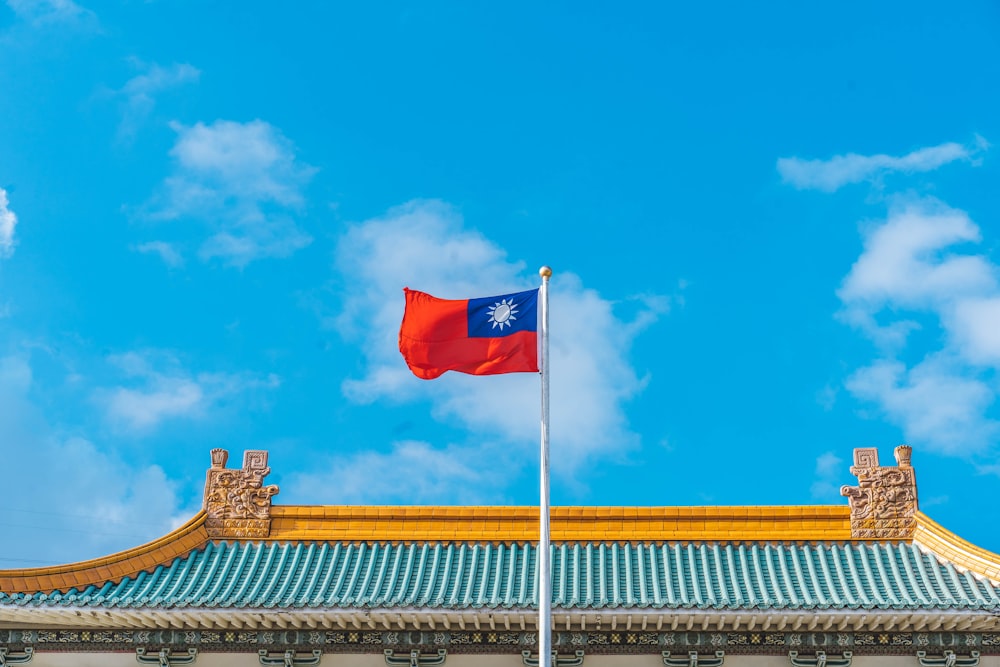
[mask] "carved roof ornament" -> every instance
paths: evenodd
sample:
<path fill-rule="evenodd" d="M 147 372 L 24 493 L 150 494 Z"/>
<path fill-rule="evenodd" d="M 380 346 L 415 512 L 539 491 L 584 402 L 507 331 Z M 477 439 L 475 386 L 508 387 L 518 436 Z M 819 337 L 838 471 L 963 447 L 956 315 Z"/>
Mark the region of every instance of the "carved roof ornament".
<path fill-rule="evenodd" d="M 898 466 L 879 466 L 878 448 L 855 448 L 854 453 L 854 464 L 849 471 L 858 478 L 858 486 L 843 486 L 840 494 L 849 498 L 851 513 L 851 527 L 852 539 L 867 539 L 910 540 L 915 532 L 918 503 L 915 473 L 911 463 L 912 447 L 901 444 L 893 450 Z"/>
<path fill-rule="evenodd" d="M 271 498 L 280 491 L 277 485 L 263 486 L 263 480 L 270 472 L 268 465 L 268 452 L 264 450 L 245 450 L 242 469 L 227 469 L 228 451 L 224 449 L 212 449 L 211 454 L 212 466 L 207 472 L 204 502 L 204 508 L 207 514 L 206 527 L 210 536 L 214 538 L 263 538 L 270 534 L 270 521 Z"/>

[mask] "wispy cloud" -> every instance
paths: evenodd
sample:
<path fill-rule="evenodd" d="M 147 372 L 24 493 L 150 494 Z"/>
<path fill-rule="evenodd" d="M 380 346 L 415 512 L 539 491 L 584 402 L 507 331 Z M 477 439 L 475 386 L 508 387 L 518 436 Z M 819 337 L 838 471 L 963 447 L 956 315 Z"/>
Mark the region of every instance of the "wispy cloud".
<path fill-rule="evenodd" d="M 0 258 L 9 258 L 13 254 L 15 246 L 15 229 L 18 221 L 16 215 L 9 207 L 9 202 L 6 190 L 0 187 Z"/>
<path fill-rule="evenodd" d="M 134 250 L 143 254 L 152 254 L 157 255 L 169 268 L 181 268 L 184 264 L 184 259 L 181 253 L 177 249 L 174 244 L 162 241 L 151 241 L 134 245 Z"/>
<path fill-rule="evenodd" d="M 497 501 L 496 484 L 487 471 L 495 469 L 499 457 L 504 458 L 502 451 L 473 447 L 436 447 L 423 441 L 401 441 L 394 443 L 390 452 L 363 451 L 352 455 L 335 457 L 317 468 L 287 476 L 283 482 L 283 494 L 297 502 L 314 502 L 355 504 L 364 503 L 390 504 L 395 503 L 443 503 L 482 504 Z"/>
<path fill-rule="evenodd" d="M 909 442 L 943 454 L 976 459 L 986 470 L 1000 455 L 997 445 L 1000 423 L 992 414 L 1000 379 L 1000 268 L 985 254 L 974 249 L 982 240 L 982 232 L 967 213 L 931 197 L 892 195 L 886 198 L 889 208 L 884 220 L 866 223 L 862 228 L 864 249 L 836 292 L 842 304 L 838 317 L 873 341 L 880 356 L 850 374 L 843 385 L 855 398 L 876 406 L 879 413 L 900 427 Z M 978 135 L 972 146 L 948 143 L 916 150 L 903 156 L 847 154 L 828 160 L 779 159 L 778 169 L 785 181 L 799 187 L 832 192 L 846 184 L 874 178 L 891 171 L 908 173 L 927 172 L 958 160 L 976 165 L 989 144 Z M 828 491 L 818 466 L 815 493 Z M 916 332 L 921 332 L 919 344 L 911 344 Z"/>
<path fill-rule="evenodd" d="M 135 65 L 143 71 L 126 82 L 122 88 L 110 93 L 122 100 L 122 119 L 119 126 L 118 137 L 120 141 L 129 142 L 133 139 L 138 129 L 152 112 L 156 104 L 156 95 L 185 84 L 197 82 L 201 73 L 198 69 L 186 63 L 163 66 L 155 63 L 146 64 L 134 59 Z"/>
<path fill-rule="evenodd" d="M 85 26 L 96 26 L 96 17 L 91 11 L 84 8 L 71 0 L 7 0 L 7 4 L 20 20 L 34 27 L 39 28 L 56 25 Z"/>
<path fill-rule="evenodd" d="M 839 481 L 843 479 L 846 468 L 842 460 L 832 452 L 825 452 L 817 458 L 815 468 L 815 478 L 810 488 L 811 495 L 816 501 L 835 502 L 839 499 Z"/>
<path fill-rule="evenodd" d="M 529 289 L 538 283 L 522 262 L 509 261 L 500 245 L 465 227 L 459 215 L 445 203 L 422 201 L 401 206 L 382 217 L 354 225 L 340 241 L 336 261 L 346 296 L 341 313 L 330 321 L 347 339 L 359 345 L 365 362 L 362 376 L 343 383 L 344 396 L 355 402 L 429 400 L 436 418 L 461 424 L 481 442 L 499 442 L 530 449 L 537 438 L 538 380 L 535 375 L 517 374 L 480 378 L 451 373 L 430 383 L 412 377 L 397 350 L 397 335 L 403 309 L 402 287 L 407 285 L 446 298 L 462 298 Z M 640 297 L 638 313 L 628 320 L 617 314 L 615 304 L 583 284 L 578 277 L 568 272 L 557 272 L 552 285 L 552 401 L 553 461 L 559 462 L 554 471 L 565 476 L 584 463 L 605 457 L 618 458 L 639 444 L 639 438 L 629 427 L 624 405 L 644 388 L 647 379 L 632 366 L 628 352 L 635 337 L 667 309 L 669 299 Z"/>
<path fill-rule="evenodd" d="M 800 189 L 815 189 L 831 193 L 846 185 L 872 179 L 889 172 L 917 173 L 931 171 L 954 161 L 974 161 L 989 145 L 982 137 L 977 137 L 974 145 L 968 146 L 953 142 L 918 149 L 901 156 L 893 156 L 885 154 L 863 155 L 852 153 L 841 155 L 825 160 L 818 159 L 808 160 L 796 157 L 780 158 L 777 162 L 777 168 L 784 181 Z"/>
<path fill-rule="evenodd" d="M 977 371 L 944 353 L 936 353 L 910 368 L 900 361 L 881 359 L 855 372 L 846 383 L 847 389 L 859 398 L 876 403 L 890 420 L 902 427 L 908 442 L 919 443 L 946 455 L 967 456 L 988 454 L 1000 431 L 1000 423 L 986 415 L 995 400 L 995 388 L 979 377 Z"/>
<path fill-rule="evenodd" d="M 888 217 L 882 224 L 870 225 L 865 231 L 864 250 L 837 292 L 845 307 L 841 315 L 846 321 L 864 330 L 885 349 L 897 349 L 903 346 L 909 333 L 918 325 L 904 317 L 892 317 L 888 324 L 877 324 L 876 315 L 885 311 L 928 310 L 939 314 L 949 309 L 958 300 L 964 302 L 997 292 L 996 269 L 985 256 L 945 251 L 957 245 L 977 243 L 981 240 L 980 230 L 964 212 L 949 207 L 937 200 L 896 197 L 892 201 Z"/>
<path fill-rule="evenodd" d="M 972 247 L 981 241 L 981 231 L 966 213 L 931 198 L 896 197 L 892 199 L 887 219 L 866 229 L 864 251 L 837 292 L 844 306 L 840 316 L 877 343 L 883 356 L 852 374 L 845 386 L 854 396 L 877 405 L 890 421 L 899 425 L 908 440 L 948 455 L 993 457 L 1000 423 L 989 414 L 996 397 L 1000 362 L 1000 298 L 999 267 L 985 255 L 976 253 Z M 908 346 L 911 333 L 925 326 L 939 327 L 942 344 L 914 363 L 906 361 L 914 355 Z"/>
<path fill-rule="evenodd" d="M 63 429 L 51 424 L 32 398 L 37 382 L 28 358 L 19 354 L 0 357 L 0 430 L 3 434 L 4 465 L 25 474 L 9 475 L 5 482 L 6 500 L 0 508 L 0 520 L 11 533 L 20 535 L 23 539 L 8 542 L 0 557 L 0 567 L 27 567 L 59 563 L 99 556 L 147 541 L 172 529 L 185 513 L 176 486 L 159 466 L 137 464 L 98 447 L 91 441 L 79 435 L 64 435 Z M 41 474 L 57 481 L 39 494 L 37 480 Z"/>
<path fill-rule="evenodd" d="M 108 361 L 118 368 L 126 381 L 119 386 L 102 388 L 95 392 L 95 399 L 104 410 L 106 419 L 115 430 L 139 435 L 149 433 L 168 420 L 185 419 L 203 419 L 225 399 L 253 390 L 276 388 L 281 383 L 275 375 L 265 377 L 244 373 L 193 373 L 183 368 L 175 356 L 167 352 L 147 350 L 110 356 Z"/>
<path fill-rule="evenodd" d="M 147 215 L 154 220 L 192 219 L 206 224 L 212 232 L 201 246 L 199 254 L 205 260 L 218 259 L 231 266 L 242 267 L 255 260 L 266 257 L 287 257 L 311 242 L 311 237 L 299 228 L 293 216 L 303 210 L 305 205 L 303 191 L 316 169 L 297 161 L 292 143 L 276 128 L 261 120 L 244 123 L 220 120 L 210 125 L 199 123 L 193 126 L 172 125 L 179 136 L 170 154 L 173 159 L 173 174 L 166 179 L 161 190 L 147 206 Z"/>

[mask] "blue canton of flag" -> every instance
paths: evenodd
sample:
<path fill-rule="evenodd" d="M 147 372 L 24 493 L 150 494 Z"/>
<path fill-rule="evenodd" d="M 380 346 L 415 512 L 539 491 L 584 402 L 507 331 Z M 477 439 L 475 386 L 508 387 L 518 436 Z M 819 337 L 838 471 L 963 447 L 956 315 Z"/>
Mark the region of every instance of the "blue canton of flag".
<path fill-rule="evenodd" d="M 523 292 L 484 298 L 468 299 L 468 337 L 473 338 L 489 338 L 502 337 L 524 331 L 537 332 L 537 311 L 538 289 Z"/>

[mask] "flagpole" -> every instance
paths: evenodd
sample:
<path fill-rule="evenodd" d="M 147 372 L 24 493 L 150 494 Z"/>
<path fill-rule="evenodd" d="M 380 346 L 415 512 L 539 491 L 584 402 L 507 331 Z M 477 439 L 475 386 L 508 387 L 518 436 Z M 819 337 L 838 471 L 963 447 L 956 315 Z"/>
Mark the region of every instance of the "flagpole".
<path fill-rule="evenodd" d="M 549 342 L 548 283 L 553 271 L 547 265 L 538 270 L 542 280 L 539 296 L 541 316 L 540 376 L 541 380 L 541 430 L 540 475 L 540 536 L 537 556 L 539 617 L 538 626 L 539 648 L 539 666 L 551 667 L 551 580 L 550 569 L 549 450 Z"/>

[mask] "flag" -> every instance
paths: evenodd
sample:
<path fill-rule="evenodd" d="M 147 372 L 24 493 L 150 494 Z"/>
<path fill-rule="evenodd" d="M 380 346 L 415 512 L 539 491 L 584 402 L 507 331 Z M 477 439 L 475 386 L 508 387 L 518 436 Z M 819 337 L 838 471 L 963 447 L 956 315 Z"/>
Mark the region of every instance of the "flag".
<path fill-rule="evenodd" d="M 492 297 L 457 300 L 440 299 L 425 293 L 405 288 L 406 305 L 399 336 L 399 348 L 410 370 L 421 379 L 434 379 L 449 370 L 476 375 L 487 375 L 520 372 L 538 372 L 537 332 L 538 328 L 538 289 Z"/>

